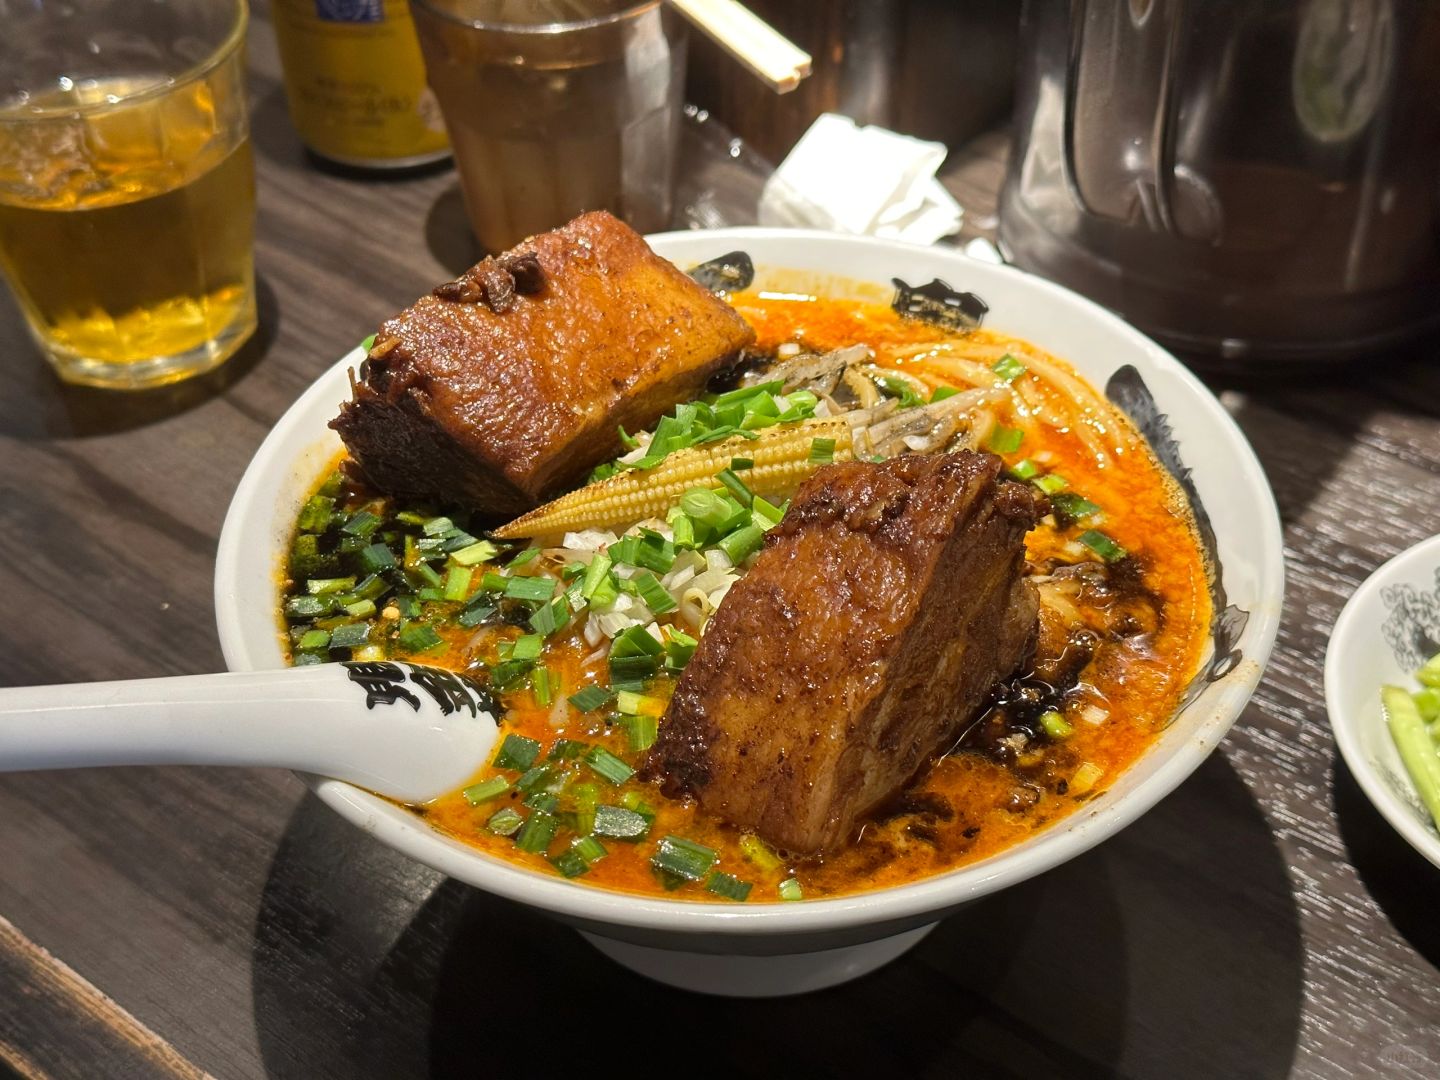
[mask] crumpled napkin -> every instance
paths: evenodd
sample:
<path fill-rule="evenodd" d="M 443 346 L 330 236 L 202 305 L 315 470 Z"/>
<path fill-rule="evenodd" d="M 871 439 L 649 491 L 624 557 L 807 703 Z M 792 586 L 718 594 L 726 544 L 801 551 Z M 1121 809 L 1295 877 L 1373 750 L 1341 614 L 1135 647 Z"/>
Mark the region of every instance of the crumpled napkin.
<path fill-rule="evenodd" d="M 927 244 L 959 230 L 964 210 L 934 176 L 947 154 L 944 144 L 921 140 L 874 126 L 859 126 L 846 116 L 828 113 L 820 115 L 767 182 L 757 210 L 760 225 L 817 228 L 859 235 L 871 235 Z"/>

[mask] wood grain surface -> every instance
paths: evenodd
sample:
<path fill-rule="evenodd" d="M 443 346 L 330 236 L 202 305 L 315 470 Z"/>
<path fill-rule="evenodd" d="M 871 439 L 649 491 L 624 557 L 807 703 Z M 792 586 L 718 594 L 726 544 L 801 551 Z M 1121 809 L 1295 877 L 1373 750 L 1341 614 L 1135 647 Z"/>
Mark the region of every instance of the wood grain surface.
<path fill-rule="evenodd" d="M 1207 376 L 1254 445 L 1277 495 L 1285 530 L 1289 593 L 1276 652 L 1259 692 L 1217 754 L 1156 810 L 1099 849 L 955 916 L 902 960 L 859 982 L 807 997 L 763 1003 L 702 998 L 654 986 L 607 962 L 570 931 L 409 862 L 337 819 L 287 773 L 143 768 L 6 776 L 0 790 L 0 1069 L 41 1076 L 386 1077 L 553 1076 L 584 1068 L 613 1031 L 604 1018 L 620 1007 L 637 1010 L 620 1037 L 640 1032 L 645 1061 L 678 1075 L 1298 1077 L 1440 1076 L 1440 876 L 1381 821 L 1337 758 L 1320 697 L 1327 629 L 1355 585 L 1388 556 L 1440 529 L 1440 344 L 1271 377 Z M 472 258 L 453 171 L 368 180 L 318 168 L 304 156 L 286 118 L 273 37 L 258 4 L 249 57 L 258 171 L 261 332 L 231 364 L 203 380 L 144 394 L 115 395 L 60 386 L 36 355 L 8 298 L 0 302 L 0 685 L 149 676 L 221 669 L 209 586 L 221 518 L 245 464 L 278 416 L 323 369 L 386 316 Z M 952 154 L 944 176 L 968 208 L 967 232 L 989 232 L 1007 144 L 997 134 Z M 703 217 L 753 201 L 753 180 L 724 162 L 692 160 L 686 195 Z"/>

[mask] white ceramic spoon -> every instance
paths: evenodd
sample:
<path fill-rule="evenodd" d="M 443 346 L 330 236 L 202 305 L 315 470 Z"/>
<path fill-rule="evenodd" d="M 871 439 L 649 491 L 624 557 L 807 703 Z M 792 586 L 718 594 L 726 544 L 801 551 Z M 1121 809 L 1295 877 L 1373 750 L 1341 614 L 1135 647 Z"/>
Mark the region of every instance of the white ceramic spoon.
<path fill-rule="evenodd" d="M 168 765 L 274 766 L 336 778 L 402 801 L 422 803 L 463 785 L 487 758 L 497 736 L 496 710 L 490 695 L 479 685 L 450 671 L 392 662 L 326 664 L 262 672 L 245 672 L 0 690 L 0 772 L 115 765 Z"/>

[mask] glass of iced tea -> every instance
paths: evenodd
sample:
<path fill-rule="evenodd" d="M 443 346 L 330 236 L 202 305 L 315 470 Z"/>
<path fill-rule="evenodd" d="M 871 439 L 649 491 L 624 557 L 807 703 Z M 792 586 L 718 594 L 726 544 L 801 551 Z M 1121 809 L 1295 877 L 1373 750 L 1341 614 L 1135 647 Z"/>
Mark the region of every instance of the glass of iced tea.
<path fill-rule="evenodd" d="M 9 5 L 0 2 L 0 263 L 40 347 L 67 382 L 135 389 L 170 382 L 213 368 L 238 350 L 257 325 L 253 273 L 254 180 L 243 83 L 242 48 L 246 23 L 245 0 L 37 0 Z"/>
<path fill-rule="evenodd" d="M 494 253 L 589 210 L 610 210 L 644 233 L 669 226 L 685 69 L 685 27 L 678 16 L 657 0 L 411 0 L 430 85 L 438 99 L 451 140 L 470 221 L 481 246 Z"/>

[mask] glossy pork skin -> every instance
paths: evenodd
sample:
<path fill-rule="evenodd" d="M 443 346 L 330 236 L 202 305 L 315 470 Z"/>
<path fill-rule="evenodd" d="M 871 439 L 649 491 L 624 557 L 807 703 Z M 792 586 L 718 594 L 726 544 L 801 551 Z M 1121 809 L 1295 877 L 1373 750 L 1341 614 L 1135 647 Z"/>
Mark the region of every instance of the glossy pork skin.
<path fill-rule="evenodd" d="M 622 451 L 616 427 L 645 428 L 677 402 L 697 397 L 713 372 L 754 338 L 749 326 L 729 305 L 652 252 L 641 236 L 609 214 L 595 211 L 527 241 L 496 261 L 501 265 L 533 254 L 544 278 L 537 291 L 507 298 L 509 307 L 426 296 L 381 327 L 352 397 L 333 424 L 359 469 L 378 490 L 401 497 L 456 502 L 495 518 L 515 515 L 582 481 L 590 468 Z M 494 274 L 495 263 L 483 263 L 466 276 Z"/>
<path fill-rule="evenodd" d="M 993 686 L 1026 663 L 1034 647 L 1038 614 L 1034 589 L 1023 580 L 1024 536 L 1037 520 L 1040 500 L 1031 487 L 999 479 L 1000 461 L 992 455 L 964 451 L 942 455 L 908 455 L 880 463 L 852 462 L 828 466 L 805 482 L 749 572 L 727 593 L 680 680 L 644 769 L 670 797 L 693 796 L 706 809 L 792 853 L 821 853 L 848 844 L 865 814 L 901 789 L 985 707 Z"/>

